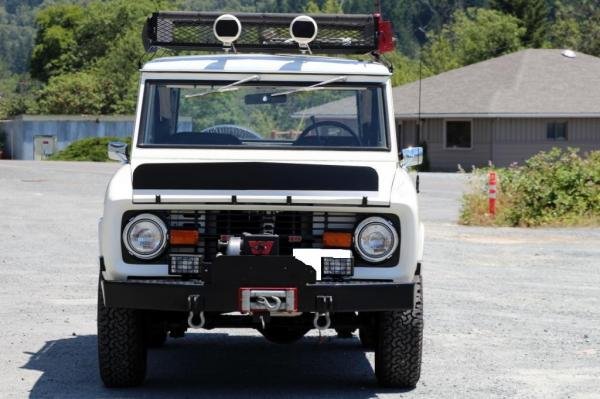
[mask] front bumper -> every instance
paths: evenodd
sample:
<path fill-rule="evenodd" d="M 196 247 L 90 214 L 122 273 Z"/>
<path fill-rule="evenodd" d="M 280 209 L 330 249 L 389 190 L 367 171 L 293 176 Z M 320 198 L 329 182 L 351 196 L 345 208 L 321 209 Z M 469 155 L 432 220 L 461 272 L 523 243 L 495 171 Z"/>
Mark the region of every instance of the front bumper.
<path fill-rule="evenodd" d="M 189 297 L 199 296 L 198 302 L 200 311 L 227 313 L 240 310 L 240 288 L 246 287 L 275 288 L 297 288 L 297 312 L 329 312 L 380 311 L 412 309 L 414 304 L 415 284 L 374 281 L 315 281 L 314 269 L 292 257 L 280 256 L 257 257 L 247 256 L 223 256 L 218 258 L 200 279 L 145 279 L 121 281 L 101 280 L 105 306 L 110 307 L 170 311 L 190 311 Z"/>

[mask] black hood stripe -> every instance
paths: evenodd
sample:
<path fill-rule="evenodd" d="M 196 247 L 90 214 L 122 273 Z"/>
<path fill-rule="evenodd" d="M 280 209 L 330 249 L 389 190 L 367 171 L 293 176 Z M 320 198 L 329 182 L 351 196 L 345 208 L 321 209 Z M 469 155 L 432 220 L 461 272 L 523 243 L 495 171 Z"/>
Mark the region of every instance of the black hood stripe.
<path fill-rule="evenodd" d="M 275 190 L 298 191 L 378 191 L 378 174 L 374 168 L 362 166 L 347 166 L 279 163 L 243 162 L 237 163 L 166 163 L 144 164 L 137 167 L 133 173 L 133 189 L 173 190 Z"/>

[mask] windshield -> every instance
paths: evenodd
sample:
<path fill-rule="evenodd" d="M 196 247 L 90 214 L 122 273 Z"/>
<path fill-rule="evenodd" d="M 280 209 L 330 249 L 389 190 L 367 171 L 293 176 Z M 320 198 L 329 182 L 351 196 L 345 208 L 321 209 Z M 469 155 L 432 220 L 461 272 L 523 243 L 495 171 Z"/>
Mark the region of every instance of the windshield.
<path fill-rule="evenodd" d="M 237 81 L 217 82 L 147 82 L 145 91 L 141 133 L 137 145 L 144 146 L 173 147 L 208 147 L 318 149 L 388 149 L 382 86 L 346 84 L 345 77 L 338 77 L 322 82 L 269 84 L 261 84 L 257 75 Z"/>

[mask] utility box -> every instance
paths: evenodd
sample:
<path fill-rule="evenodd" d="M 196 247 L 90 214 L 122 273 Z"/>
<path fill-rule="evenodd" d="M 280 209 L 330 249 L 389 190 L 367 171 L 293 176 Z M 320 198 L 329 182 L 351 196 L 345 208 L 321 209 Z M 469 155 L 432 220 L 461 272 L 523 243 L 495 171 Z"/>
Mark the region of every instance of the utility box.
<path fill-rule="evenodd" d="M 34 160 L 45 160 L 49 158 L 56 150 L 56 137 L 49 135 L 39 135 L 34 137 Z"/>

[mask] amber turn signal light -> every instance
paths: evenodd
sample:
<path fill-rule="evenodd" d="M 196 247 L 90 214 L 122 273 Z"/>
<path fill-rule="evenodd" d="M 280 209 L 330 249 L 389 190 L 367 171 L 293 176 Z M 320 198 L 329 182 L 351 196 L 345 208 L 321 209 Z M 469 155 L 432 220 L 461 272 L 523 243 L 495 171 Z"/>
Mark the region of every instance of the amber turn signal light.
<path fill-rule="evenodd" d="M 347 232 L 341 232 L 325 231 L 322 238 L 323 242 L 323 246 L 326 248 L 351 248 L 352 244 L 352 234 Z"/>
<path fill-rule="evenodd" d="M 197 245 L 199 238 L 199 234 L 197 230 L 171 230 L 170 233 L 170 241 L 169 241 L 171 245 Z"/>

